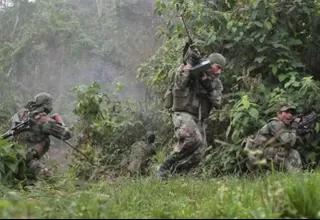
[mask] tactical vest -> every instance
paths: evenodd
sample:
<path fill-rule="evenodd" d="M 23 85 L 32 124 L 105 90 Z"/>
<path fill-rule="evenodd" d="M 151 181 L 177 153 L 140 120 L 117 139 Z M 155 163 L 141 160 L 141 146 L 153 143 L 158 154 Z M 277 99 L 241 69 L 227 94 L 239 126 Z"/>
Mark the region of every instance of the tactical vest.
<path fill-rule="evenodd" d="M 263 148 L 267 146 L 275 144 L 277 141 L 277 137 L 272 134 L 271 131 L 269 123 L 272 121 L 278 121 L 280 120 L 276 117 L 269 119 L 267 123 L 258 131 L 256 135 L 250 135 L 246 140 L 245 150 L 254 150 L 259 148 Z"/>
<path fill-rule="evenodd" d="M 179 88 L 175 86 L 174 87 L 172 92 L 173 94 L 173 105 L 172 110 L 174 111 L 178 111 L 187 112 L 197 117 L 201 116 L 201 119 L 205 119 L 209 117 L 210 112 L 213 106 L 209 98 L 201 98 L 197 95 L 196 91 L 195 86 L 191 85 L 191 86 L 183 88 Z"/>

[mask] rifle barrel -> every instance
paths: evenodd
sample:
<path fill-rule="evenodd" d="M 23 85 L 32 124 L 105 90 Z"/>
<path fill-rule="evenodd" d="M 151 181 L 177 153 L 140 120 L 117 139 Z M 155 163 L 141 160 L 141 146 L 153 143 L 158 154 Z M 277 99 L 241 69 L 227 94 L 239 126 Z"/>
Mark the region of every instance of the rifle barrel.
<path fill-rule="evenodd" d="M 191 45 L 193 42 L 193 41 L 190 34 L 185 22 L 183 14 L 181 14 L 181 18 L 185 29 L 190 43 Z"/>
<path fill-rule="evenodd" d="M 72 145 L 67 141 L 65 140 L 62 141 L 64 142 L 68 145 L 73 149 L 75 150 L 87 159 L 87 160 L 91 165 L 95 165 L 94 164 L 88 157 L 88 156 L 83 153 L 83 152 Z"/>

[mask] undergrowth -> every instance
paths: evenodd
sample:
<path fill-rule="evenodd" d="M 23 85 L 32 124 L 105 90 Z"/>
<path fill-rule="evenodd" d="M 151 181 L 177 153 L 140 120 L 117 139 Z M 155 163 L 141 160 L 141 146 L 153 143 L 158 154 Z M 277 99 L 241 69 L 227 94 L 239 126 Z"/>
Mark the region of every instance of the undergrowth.
<path fill-rule="evenodd" d="M 19 190 L 11 189 L 1 186 L 0 191 L 2 198 L 0 202 L 0 218 L 7 218 L 318 218 L 320 207 L 320 187 L 318 183 L 320 179 L 320 174 L 316 173 L 287 174 L 279 173 L 270 173 L 270 174 L 252 179 L 229 177 L 213 179 L 202 179 L 191 177 L 177 177 L 164 182 L 158 180 L 153 177 L 130 179 L 126 177 L 110 180 L 104 180 L 97 183 L 81 182 L 72 180 L 72 178 L 60 177 L 51 183 L 41 182 L 27 190 Z"/>

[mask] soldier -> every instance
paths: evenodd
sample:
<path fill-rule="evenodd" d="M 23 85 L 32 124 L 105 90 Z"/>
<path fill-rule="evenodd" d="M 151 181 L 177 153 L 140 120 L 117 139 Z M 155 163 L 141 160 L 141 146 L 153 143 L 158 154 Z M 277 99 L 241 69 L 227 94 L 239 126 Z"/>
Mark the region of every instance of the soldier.
<path fill-rule="evenodd" d="M 211 69 L 198 75 L 191 74 L 190 69 L 192 68 L 193 58 L 199 56 L 193 52 L 189 53 L 189 54 L 190 59 L 187 58 L 186 63 L 181 65 L 174 79 L 173 93 L 172 120 L 174 125 L 175 137 L 178 142 L 173 151 L 160 166 L 157 167 L 156 174 L 160 179 L 166 179 L 169 173 L 178 172 L 176 173 L 188 171 L 199 163 L 204 155 L 206 144 L 206 139 L 205 132 L 206 122 L 212 109 L 220 107 L 222 98 L 223 85 L 218 77 L 222 73 L 227 61 L 220 53 L 213 53 L 209 55 L 208 59 L 211 65 Z"/>
<path fill-rule="evenodd" d="M 279 168 L 284 167 L 288 172 L 295 171 L 300 169 L 302 165 L 300 156 L 297 150 L 292 149 L 296 143 L 297 138 L 296 129 L 298 128 L 298 124 L 294 122 L 292 124 L 293 117 L 296 112 L 295 107 L 286 104 L 281 106 L 277 113 L 277 117 L 271 119 L 258 131 L 256 135 L 250 136 L 246 139 L 246 144 L 244 150 L 248 157 L 246 164 L 247 168 L 251 171 L 253 171 L 261 165 L 262 167 L 271 168 L 271 161 L 275 166 L 275 168 Z"/>
<path fill-rule="evenodd" d="M 28 179 L 35 180 L 42 176 L 45 177 L 48 173 L 48 169 L 44 167 L 40 160 L 43 156 L 49 149 L 50 143 L 50 135 L 52 135 L 59 139 L 66 140 L 71 139 L 71 133 L 69 129 L 65 126 L 62 119 L 59 114 L 55 113 L 51 118 L 48 114 L 52 111 L 52 99 L 51 95 L 44 93 L 40 93 L 35 96 L 35 101 L 29 101 L 27 105 L 12 117 L 12 127 L 26 120 L 30 119 L 31 123 L 29 128 L 17 134 L 13 134 L 12 140 L 17 142 L 20 146 L 25 146 L 27 150 L 26 160 L 25 163 L 27 168 L 26 173 Z"/>
<path fill-rule="evenodd" d="M 156 150 L 153 144 L 155 140 L 155 136 L 153 132 L 148 132 L 145 137 L 145 140 L 140 141 L 133 144 L 132 146 L 131 155 L 130 154 L 128 169 L 131 175 L 137 174 L 146 175 L 148 172 L 151 165 L 152 160 L 151 162 L 152 157 L 156 154 Z"/>

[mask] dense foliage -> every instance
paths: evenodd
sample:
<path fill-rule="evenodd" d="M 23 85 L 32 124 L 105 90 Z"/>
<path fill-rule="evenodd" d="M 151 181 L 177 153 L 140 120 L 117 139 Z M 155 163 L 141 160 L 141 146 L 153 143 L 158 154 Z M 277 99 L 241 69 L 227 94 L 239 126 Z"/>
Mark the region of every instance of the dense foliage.
<path fill-rule="evenodd" d="M 18 183 L 20 181 L 24 179 L 24 177 L 25 171 L 23 162 L 22 162 L 25 157 L 26 153 L 24 148 L 22 146 L 9 144 L 8 142 L 4 140 L 0 140 L 0 182 L 3 183 L 10 184 L 14 182 Z"/>
<path fill-rule="evenodd" d="M 126 158 L 130 155 L 130 148 L 133 143 L 142 139 L 147 131 L 154 131 L 157 137 L 161 137 L 165 131 L 171 128 L 165 127 L 160 112 L 154 111 L 154 104 L 150 99 L 143 102 L 138 102 L 128 99 L 120 101 L 115 97 L 101 92 L 99 84 L 95 83 L 88 86 L 78 86 L 73 89 L 77 97 L 77 104 L 74 112 L 79 118 L 74 131 L 78 134 L 77 142 L 77 146 L 85 152 L 94 163 L 93 167 L 90 163 L 84 161 L 82 156 L 78 154 L 70 164 L 71 168 L 75 174 L 79 177 L 87 179 L 98 179 L 103 178 L 107 175 L 116 175 L 125 173 Z M 156 144 L 161 146 L 165 141 L 158 139 Z"/>
<path fill-rule="evenodd" d="M 18 179 L 18 169 L 24 171 L 25 148 L 0 140 L 0 218 L 193 218 L 319 218 L 319 175 L 316 168 L 320 159 L 319 123 L 316 128 L 317 134 L 298 148 L 302 156 L 304 164 L 313 163 L 313 173 L 286 174 L 274 172 L 252 179 L 242 176 L 246 171 L 241 145 L 244 138 L 258 129 L 270 118 L 275 116 L 275 111 L 279 104 L 286 102 L 296 105 L 300 113 L 307 113 L 313 110 L 320 112 L 320 5 L 318 0 L 103 0 L 0 0 L 0 131 L 8 128 L 10 116 L 38 92 L 46 91 L 52 94 L 55 100 L 54 107 L 62 116 L 73 132 L 72 144 L 88 158 L 73 150 L 66 173 L 55 172 L 51 179 L 44 181 L 38 180 L 34 186 L 20 187 L 22 178 Z M 182 60 L 182 50 L 188 38 L 180 18 L 183 14 L 192 37 L 204 57 L 213 52 L 223 53 L 229 62 L 221 77 L 224 87 L 223 106 L 211 113 L 207 131 L 208 146 L 205 157 L 198 168 L 186 177 L 175 177 L 165 183 L 154 178 L 153 174 L 145 178 L 125 178 L 127 161 L 133 143 L 143 138 L 147 131 L 155 131 L 157 152 L 153 166 L 161 162 L 173 147 L 173 129 L 169 112 L 163 107 L 162 98 L 165 91 Z M 52 147 L 63 150 L 62 142 L 51 139 Z M 47 155 L 42 160 L 53 169 L 54 162 Z"/>
<path fill-rule="evenodd" d="M 259 219 L 270 218 L 298 219 L 303 218 L 315 219 L 319 218 L 319 174 L 285 175 L 279 173 L 252 180 L 228 177 L 223 179 L 175 178 L 165 184 L 153 178 L 119 178 L 114 181 L 107 181 L 91 184 L 83 182 L 75 184 L 69 178 L 63 178 L 53 184 L 40 183 L 36 186 L 29 187 L 30 191 L 17 191 L 0 186 L 0 192 L 2 196 L 0 203 L 0 217 L 4 219 L 14 218 L 19 219 L 57 219 L 61 218 L 68 219 L 117 219 L 147 218 L 190 219 L 249 218 Z"/>
<path fill-rule="evenodd" d="M 1 8 L 0 15 L 0 72 L 2 95 L 0 122 L 5 129 L 9 116 L 36 93 L 44 90 L 51 93 L 55 99 L 55 110 L 60 111 L 67 124 L 73 127 L 75 146 L 82 150 L 95 165 L 85 162 L 85 158 L 75 152 L 70 164 L 71 171 L 75 176 L 87 179 L 99 179 L 106 175 L 121 174 L 132 144 L 143 137 L 146 131 L 155 131 L 157 136 L 157 147 L 159 152 L 155 160 L 159 163 L 172 147 L 173 130 L 169 113 L 162 107 L 162 97 L 172 78 L 182 60 L 182 50 L 187 39 L 187 35 L 180 18 L 182 13 L 192 37 L 204 57 L 213 52 L 220 52 L 229 60 L 225 72 L 221 77 L 224 87 L 223 107 L 212 112 L 207 130 L 208 146 L 205 158 L 197 170 L 197 174 L 212 176 L 245 172 L 241 143 L 246 136 L 255 132 L 270 118 L 275 116 L 275 108 L 285 101 L 296 105 L 300 114 L 320 109 L 319 83 L 320 69 L 320 29 L 319 2 L 314 0 L 254 0 L 229 1 L 195 0 L 132 0 L 106 1 L 56 0 L 50 1 L 38 0 L 34 2 L 15 0 L 13 6 Z M 307 142 L 308 147 L 300 149 L 305 163 L 318 161 L 318 138 Z M 142 81 L 137 83 L 136 76 Z"/>
<path fill-rule="evenodd" d="M 215 175 L 223 173 L 233 173 L 241 170 L 241 142 L 248 135 L 253 133 L 263 125 L 267 119 L 275 116 L 275 111 L 279 104 L 286 102 L 293 103 L 297 106 L 299 112 L 304 113 L 319 109 L 319 81 L 317 81 L 319 74 L 319 35 L 320 31 L 319 20 L 319 3 L 313 0 L 297 1 L 276 0 L 272 1 L 261 0 L 251 1 L 244 1 L 176 0 L 166 1 L 158 0 L 155 4 L 155 12 L 167 19 L 166 25 L 161 27 L 161 33 L 165 40 L 163 46 L 144 64 L 139 68 L 139 76 L 158 92 L 160 99 L 171 78 L 182 60 L 182 49 L 187 39 L 185 30 L 179 16 L 183 14 L 196 45 L 204 56 L 214 52 L 219 52 L 225 55 L 228 61 L 227 68 L 221 78 L 224 84 L 224 105 L 222 109 L 213 112 L 210 117 L 212 120 L 209 127 L 207 137 L 214 137 L 207 140 L 210 145 L 203 169 L 207 172 Z"/>

